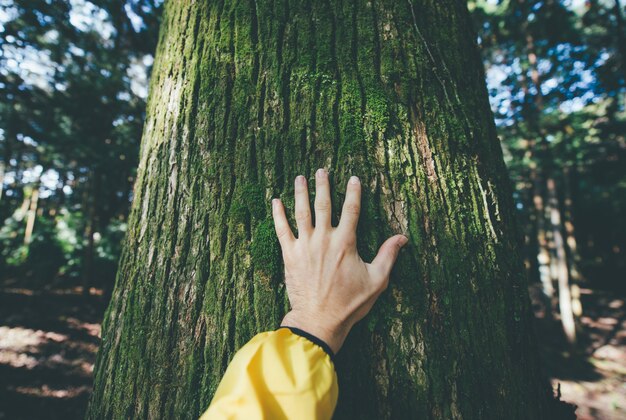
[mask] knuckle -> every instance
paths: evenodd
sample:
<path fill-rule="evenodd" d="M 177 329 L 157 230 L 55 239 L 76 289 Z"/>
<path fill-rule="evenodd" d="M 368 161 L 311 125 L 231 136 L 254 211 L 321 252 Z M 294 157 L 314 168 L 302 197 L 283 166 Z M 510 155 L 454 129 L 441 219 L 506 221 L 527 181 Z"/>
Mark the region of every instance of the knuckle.
<path fill-rule="evenodd" d="M 310 211 L 306 210 L 297 210 L 294 215 L 296 220 L 299 221 L 305 221 L 309 219 L 310 219 Z"/>
<path fill-rule="evenodd" d="M 315 201 L 315 209 L 325 211 L 330 209 L 331 204 L 329 200 L 323 199 L 319 199 Z"/>
<path fill-rule="evenodd" d="M 355 203 L 347 203 L 345 207 L 345 211 L 349 214 L 354 215 L 358 215 L 360 212 L 360 205 Z"/>
<path fill-rule="evenodd" d="M 346 247 L 350 248 L 356 245 L 356 235 L 349 234 L 351 235 L 344 235 L 341 239 L 341 243 Z"/>
<path fill-rule="evenodd" d="M 288 232 L 288 229 L 285 227 L 277 227 L 276 230 L 276 234 L 279 239 L 280 239 L 286 236 Z"/>
<path fill-rule="evenodd" d="M 324 229 L 314 229 L 312 238 L 316 248 L 319 249 L 319 248 L 326 249 L 330 247 L 332 238 Z"/>

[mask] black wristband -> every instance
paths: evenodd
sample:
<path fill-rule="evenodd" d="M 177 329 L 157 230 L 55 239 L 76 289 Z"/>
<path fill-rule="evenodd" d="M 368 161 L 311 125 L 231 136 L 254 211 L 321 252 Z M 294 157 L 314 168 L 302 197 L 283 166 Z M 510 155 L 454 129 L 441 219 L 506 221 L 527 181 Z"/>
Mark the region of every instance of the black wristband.
<path fill-rule="evenodd" d="M 293 333 L 307 339 L 317 345 L 321 347 L 329 356 L 332 362 L 335 363 L 335 354 L 327 343 L 315 336 L 307 332 L 295 327 L 284 326 L 280 326 L 279 329 L 283 328 L 287 328 Z"/>

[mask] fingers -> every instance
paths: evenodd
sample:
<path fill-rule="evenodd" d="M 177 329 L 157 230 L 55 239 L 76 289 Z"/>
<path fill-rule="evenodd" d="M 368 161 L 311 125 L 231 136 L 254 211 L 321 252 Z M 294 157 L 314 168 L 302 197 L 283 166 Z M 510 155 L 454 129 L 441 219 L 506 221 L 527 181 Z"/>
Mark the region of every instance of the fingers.
<path fill-rule="evenodd" d="M 408 238 L 403 235 L 396 235 L 387 239 L 381 246 L 376 256 L 367 271 L 373 271 L 381 278 L 386 282 L 398 256 L 400 249 L 408 242 Z"/>
<path fill-rule="evenodd" d="M 346 195 L 338 228 L 348 235 L 355 235 L 360 213 L 361 197 L 361 185 L 358 177 L 352 176 L 348 182 L 346 189 Z"/>
<path fill-rule="evenodd" d="M 307 182 L 304 176 L 300 175 L 295 178 L 295 216 L 297 224 L 298 233 L 298 237 L 306 236 L 310 234 L 312 229 L 311 214 L 308 191 Z"/>
<path fill-rule="evenodd" d="M 295 239 L 288 222 L 285 213 L 284 207 L 280 199 L 272 199 L 272 213 L 274 221 L 275 231 L 281 246 L 283 249 L 287 246 L 291 245 Z"/>
<path fill-rule="evenodd" d="M 330 189 L 328 175 L 327 171 L 321 167 L 316 173 L 316 193 L 314 205 L 315 209 L 315 227 L 318 228 L 320 227 L 324 229 L 331 227 L 331 210 Z"/>

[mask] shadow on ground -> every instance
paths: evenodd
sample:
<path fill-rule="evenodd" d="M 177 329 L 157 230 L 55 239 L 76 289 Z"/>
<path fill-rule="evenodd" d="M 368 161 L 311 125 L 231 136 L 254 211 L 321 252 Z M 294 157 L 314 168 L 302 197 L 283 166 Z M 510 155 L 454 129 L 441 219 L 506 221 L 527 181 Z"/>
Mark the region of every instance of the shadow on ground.
<path fill-rule="evenodd" d="M 536 318 L 536 324 L 541 354 L 545 371 L 550 378 L 555 389 L 559 388 L 563 400 L 578 406 L 576 413 L 579 420 L 592 419 L 626 419 L 626 302 L 623 296 L 610 291 L 582 289 L 581 298 L 583 313 L 577 323 L 577 343 L 573 346 L 568 343 L 563 332 L 558 315 L 547 316 L 547 311 L 540 296 L 541 292 L 538 286 L 533 286 L 530 291 Z"/>
<path fill-rule="evenodd" d="M 100 323 L 104 308 L 103 297 L 97 294 L 83 297 L 80 289 L 45 291 L 38 292 L 30 289 L 4 288 L 0 290 L 0 419 L 83 419 L 92 383 L 93 365 L 100 338 Z"/>
<path fill-rule="evenodd" d="M 92 295 L 83 296 L 80 288 L 60 290 L 37 291 L 6 286 L 0 286 L 0 420 L 11 419 L 82 419 L 90 393 L 95 356 L 100 339 L 100 323 L 105 307 L 105 300 L 100 291 L 92 289 Z M 624 298 L 610 292 L 583 290 L 582 298 L 583 312 L 579 325 L 579 342 L 575 347 L 569 346 L 564 337 L 558 317 L 549 316 L 541 302 L 539 289 L 532 286 L 531 291 L 541 352 L 546 373 L 551 378 L 555 390 L 558 386 L 563 400 L 578 405 L 577 414 L 580 419 L 626 419 L 626 307 Z"/>

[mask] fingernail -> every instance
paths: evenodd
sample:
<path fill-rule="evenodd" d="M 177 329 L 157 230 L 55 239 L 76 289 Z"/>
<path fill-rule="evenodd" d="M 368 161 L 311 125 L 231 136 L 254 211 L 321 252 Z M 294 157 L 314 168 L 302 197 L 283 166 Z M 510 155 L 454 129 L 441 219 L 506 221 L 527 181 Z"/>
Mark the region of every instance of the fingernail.
<path fill-rule="evenodd" d="M 351 176 L 350 181 L 349 179 L 350 184 L 355 184 L 355 185 L 359 183 L 359 178 L 356 176 Z"/>
<path fill-rule="evenodd" d="M 319 168 L 316 173 L 317 177 L 321 177 L 325 176 L 326 172 L 324 168 Z"/>
<path fill-rule="evenodd" d="M 404 246 L 408 241 L 408 237 L 407 237 L 403 235 L 399 240 L 399 242 L 398 242 L 400 246 Z"/>
<path fill-rule="evenodd" d="M 305 179 L 303 175 L 298 175 L 296 178 L 296 184 L 301 185 L 303 185 L 305 183 Z"/>
<path fill-rule="evenodd" d="M 273 199 L 272 200 L 272 208 L 275 209 L 277 205 L 278 200 L 279 199 L 275 198 Z"/>

